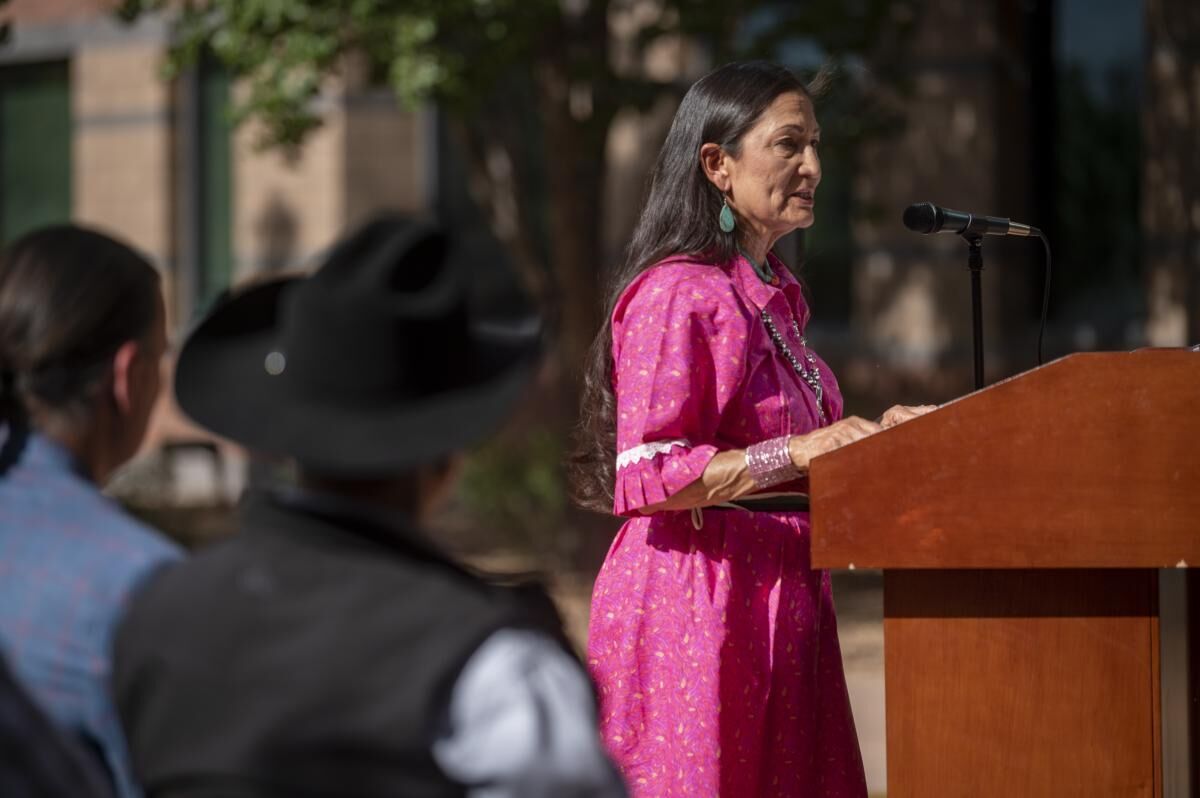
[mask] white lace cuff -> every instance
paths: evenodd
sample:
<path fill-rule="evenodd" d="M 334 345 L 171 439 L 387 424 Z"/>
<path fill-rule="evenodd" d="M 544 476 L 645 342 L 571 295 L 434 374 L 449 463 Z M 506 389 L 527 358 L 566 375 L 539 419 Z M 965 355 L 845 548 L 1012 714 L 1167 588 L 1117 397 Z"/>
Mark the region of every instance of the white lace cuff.
<path fill-rule="evenodd" d="M 687 447 L 691 445 L 686 439 L 674 439 L 676 440 L 656 441 L 642 444 L 620 452 L 616 459 L 616 466 L 618 470 L 635 463 L 652 458 L 659 454 L 665 453 L 677 446 Z"/>

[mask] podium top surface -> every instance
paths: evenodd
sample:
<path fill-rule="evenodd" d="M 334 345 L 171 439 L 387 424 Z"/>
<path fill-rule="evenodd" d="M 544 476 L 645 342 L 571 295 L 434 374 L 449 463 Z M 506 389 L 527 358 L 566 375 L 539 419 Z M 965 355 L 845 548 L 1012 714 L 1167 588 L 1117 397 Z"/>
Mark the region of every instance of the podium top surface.
<path fill-rule="evenodd" d="M 955 400 L 926 415 L 813 460 L 810 476 L 813 566 L 836 568 L 1095 568 L 1200 566 L 1200 352 L 1157 349 L 1122 353 L 1082 353 L 1065 357 Z"/>

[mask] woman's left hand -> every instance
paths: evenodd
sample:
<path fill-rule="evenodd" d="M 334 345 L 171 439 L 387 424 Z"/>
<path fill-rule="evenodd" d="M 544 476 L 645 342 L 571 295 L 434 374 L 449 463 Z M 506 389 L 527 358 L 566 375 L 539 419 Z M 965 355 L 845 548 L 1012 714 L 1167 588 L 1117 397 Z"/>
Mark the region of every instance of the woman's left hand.
<path fill-rule="evenodd" d="M 889 428 L 937 409 L 937 405 L 927 405 L 911 406 L 895 405 L 887 410 L 881 417 L 878 423 L 885 429 Z"/>

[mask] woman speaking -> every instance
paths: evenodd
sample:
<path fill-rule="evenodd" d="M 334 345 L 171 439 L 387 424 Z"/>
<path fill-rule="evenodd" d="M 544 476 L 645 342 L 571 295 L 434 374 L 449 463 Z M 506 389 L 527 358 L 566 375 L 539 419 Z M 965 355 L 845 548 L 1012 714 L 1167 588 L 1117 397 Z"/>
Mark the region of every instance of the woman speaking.
<path fill-rule="evenodd" d="M 592 600 L 588 664 L 599 686 L 603 737 L 635 796 L 865 796 L 865 780 L 842 668 L 829 575 L 810 565 L 809 516 L 788 496 L 806 490 L 805 475 L 810 459 L 924 411 L 894 406 L 879 423 L 842 415 L 842 399 L 833 373 L 805 341 L 809 313 L 799 283 L 771 249 L 780 236 L 812 225 L 821 173 L 818 126 L 811 93 L 791 72 L 770 63 L 727 64 L 699 80 L 685 95 L 654 168 L 649 193 L 624 264 L 613 279 L 608 319 L 594 346 L 584 393 L 581 446 L 574 460 L 575 491 L 583 503 L 627 516 L 598 576 Z"/>

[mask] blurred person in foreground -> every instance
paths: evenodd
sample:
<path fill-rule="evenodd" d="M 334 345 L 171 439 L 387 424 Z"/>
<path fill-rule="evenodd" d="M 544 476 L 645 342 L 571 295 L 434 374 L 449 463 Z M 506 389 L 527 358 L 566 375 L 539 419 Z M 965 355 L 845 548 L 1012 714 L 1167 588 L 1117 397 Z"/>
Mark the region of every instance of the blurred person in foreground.
<path fill-rule="evenodd" d="M 594 586 L 587 662 L 599 686 L 603 738 L 635 795 L 865 797 L 865 779 L 841 661 L 829 574 L 811 568 L 805 472 L 811 459 L 929 409 L 894 407 L 878 422 L 842 415 L 842 399 L 835 377 L 803 336 L 810 316 L 800 283 L 771 250 L 780 236 L 813 225 L 815 193 L 821 178 L 820 134 L 811 91 L 786 69 L 762 61 L 722 66 L 695 83 L 682 100 L 653 172 L 648 195 L 623 267 L 613 277 L 607 322 L 597 338 L 585 384 L 580 447 L 573 460 L 576 494 L 585 505 L 629 517 L 615 539 Z"/>
<path fill-rule="evenodd" d="M 382 217 L 339 244 L 314 276 L 268 283 L 237 293 L 200 324 L 182 349 L 175 382 L 179 403 L 198 423 L 257 452 L 294 460 L 299 484 L 250 496 L 244 503 L 241 533 L 155 578 L 133 607 L 118 636 L 115 689 L 137 770 L 150 796 L 617 796 L 625 793 L 596 733 L 594 695 L 582 665 L 569 653 L 548 599 L 483 583 L 455 564 L 421 531 L 421 523 L 451 488 L 461 453 L 496 428 L 525 390 L 536 361 L 538 325 L 486 323 L 468 308 L 463 269 L 445 235 L 428 225 Z"/>
<path fill-rule="evenodd" d="M 113 794 L 111 783 L 102 769 L 75 741 L 64 735 L 17 684 L 2 657 L 0 657 L 0 796 L 7 798 L 111 798 Z"/>
<path fill-rule="evenodd" d="M 125 513 L 98 489 L 141 445 L 160 387 L 160 363 L 166 345 L 163 301 L 157 271 L 132 249 L 102 234 L 72 225 L 31 232 L 0 253 L 0 648 L 19 681 L 43 710 L 101 764 L 121 797 L 138 796 L 109 688 L 112 640 L 118 619 L 132 594 L 154 568 L 179 556 L 179 548 Z"/>

